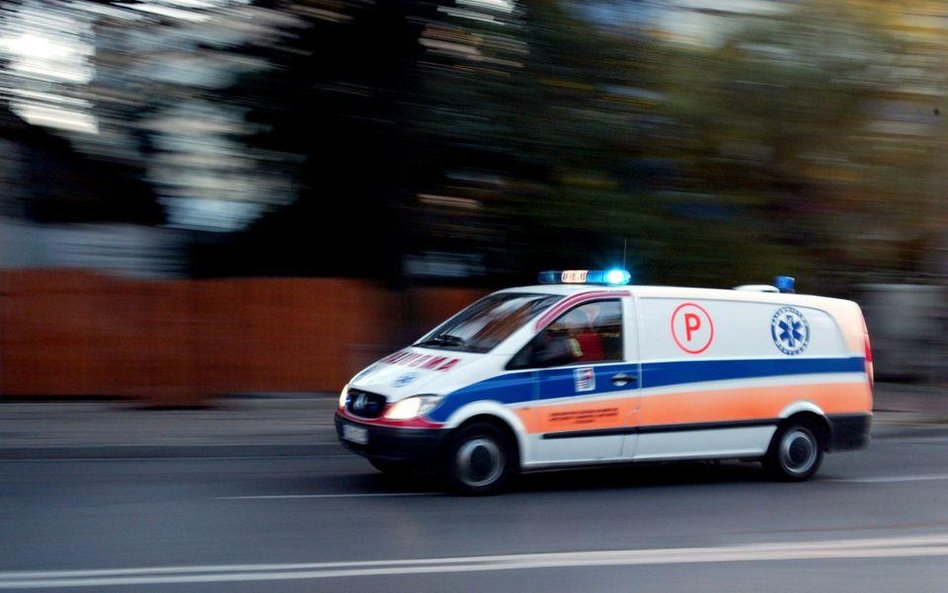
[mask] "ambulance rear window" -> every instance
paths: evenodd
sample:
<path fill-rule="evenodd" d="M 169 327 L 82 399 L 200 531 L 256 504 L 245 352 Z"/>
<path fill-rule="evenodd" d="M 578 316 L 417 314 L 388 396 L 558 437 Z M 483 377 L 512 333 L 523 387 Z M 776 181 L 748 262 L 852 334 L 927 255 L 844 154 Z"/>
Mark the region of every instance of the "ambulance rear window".
<path fill-rule="evenodd" d="M 526 293 L 495 293 L 478 300 L 427 334 L 413 345 L 420 347 L 478 353 L 485 353 L 490 351 L 527 322 L 562 298 L 554 295 Z"/>

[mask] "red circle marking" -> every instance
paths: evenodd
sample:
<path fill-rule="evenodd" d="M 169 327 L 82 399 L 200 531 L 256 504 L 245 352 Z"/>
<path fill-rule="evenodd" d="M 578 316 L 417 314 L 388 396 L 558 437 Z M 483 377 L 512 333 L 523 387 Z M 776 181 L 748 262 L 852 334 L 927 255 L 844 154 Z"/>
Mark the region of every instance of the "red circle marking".
<path fill-rule="evenodd" d="M 707 350 L 713 342 L 714 336 L 714 326 L 712 318 L 704 308 L 694 303 L 683 303 L 676 308 L 673 313 L 671 319 L 671 330 L 674 341 L 680 349 L 688 353 L 695 354 L 699 354 Z M 696 349 L 686 346 L 680 341 L 676 331 L 675 325 L 676 319 L 680 311 L 687 307 L 691 307 L 698 310 L 703 316 L 704 320 L 708 323 L 710 330 L 707 340 L 701 347 Z"/>

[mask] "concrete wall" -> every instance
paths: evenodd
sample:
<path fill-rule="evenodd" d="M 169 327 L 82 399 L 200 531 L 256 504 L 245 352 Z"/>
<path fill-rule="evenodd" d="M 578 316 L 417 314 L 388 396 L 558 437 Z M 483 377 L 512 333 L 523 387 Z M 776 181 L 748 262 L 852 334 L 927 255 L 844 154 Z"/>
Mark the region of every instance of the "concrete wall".
<path fill-rule="evenodd" d="M 214 395 L 244 392 L 291 392 L 336 391 L 361 367 L 419 335 L 445 317 L 482 295 L 483 291 L 456 289 L 421 289 L 398 295 L 365 281 L 334 279 L 267 279 L 146 281 L 68 270 L 0 271 L 0 397 L 93 396 L 130 397 L 168 405 L 191 405 Z"/>
<path fill-rule="evenodd" d="M 98 396 L 138 398 L 157 404 L 190 405 L 216 395 L 245 392 L 293 392 L 336 391 L 356 372 L 367 364 L 414 339 L 485 292 L 477 290 L 428 288 L 396 294 L 368 281 L 333 279 L 144 280 L 67 269 L 0 271 L 0 397 L 79 397 Z M 881 380 L 904 380 L 948 384 L 948 296 L 944 287 L 923 285 L 865 285 L 860 296 L 872 339 L 876 376 Z"/>

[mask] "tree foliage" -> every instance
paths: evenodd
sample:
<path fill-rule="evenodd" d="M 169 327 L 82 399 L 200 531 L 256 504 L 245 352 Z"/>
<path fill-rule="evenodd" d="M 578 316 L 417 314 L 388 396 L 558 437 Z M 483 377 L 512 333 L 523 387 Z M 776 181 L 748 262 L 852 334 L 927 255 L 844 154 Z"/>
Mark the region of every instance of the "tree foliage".
<path fill-rule="evenodd" d="M 920 269 L 927 239 L 944 231 L 944 127 L 938 103 L 944 95 L 945 25 L 917 25 L 922 16 L 938 12 L 938 2 L 908 10 L 901 2 L 827 0 L 777 4 L 770 12 L 735 14 L 697 13 L 711 39 L 674 35 L 677 5 L 611 0 L 298 0 L 232 4 L 222 1 L 196 15 L 217 29 L 165 19 L 127 19 L 129 7 L 111 7 L 97 23 L 99 83 L 91 90 L 106 132 L 99 140 L 122 139 L 122 159 L 144 167 L 166 205 L 194 199 L 248 204 L 261 216 L 242 232 L 218 235 L 194 251 L 198 275 L 354 275 L 385 279 L 394 285 L 454 275 L 466 282 L 528 280 L 538 268 L 604 266 L 625 261 L 641 281 L 719 284 L 767 280 L 776 273 L 845 277 Z M 174 68 L 183 58 L 211 68 L 212 77 L 193 81 Z M 241 28 L 248 14 L 255 17 L 251 34 Z M 156 51 L 136 54 L 143 38 Z M 217 130 L 203 139 L 202 125 Z"/>

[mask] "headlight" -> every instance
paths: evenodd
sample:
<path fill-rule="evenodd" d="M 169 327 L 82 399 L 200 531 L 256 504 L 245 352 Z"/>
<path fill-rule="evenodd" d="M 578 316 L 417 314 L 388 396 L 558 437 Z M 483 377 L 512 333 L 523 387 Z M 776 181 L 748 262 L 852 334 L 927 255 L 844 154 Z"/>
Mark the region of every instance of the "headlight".
<path fill-rule="evenodd" d="M 347 383 L 342 389 L 339 398 L 339 408 L 345 408 L 347 403 L 349 386 Z"/>
<path fill-rule="evenodd" d="M 391 406 L 385 414 L 386 418 L 394 420 L 404 420 L 413 418 L 423 415 L 432 410 L 441 402 L 444 396 L 425 395 L 406 398 L 400 401 Z"/>

